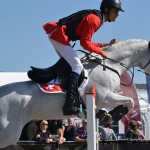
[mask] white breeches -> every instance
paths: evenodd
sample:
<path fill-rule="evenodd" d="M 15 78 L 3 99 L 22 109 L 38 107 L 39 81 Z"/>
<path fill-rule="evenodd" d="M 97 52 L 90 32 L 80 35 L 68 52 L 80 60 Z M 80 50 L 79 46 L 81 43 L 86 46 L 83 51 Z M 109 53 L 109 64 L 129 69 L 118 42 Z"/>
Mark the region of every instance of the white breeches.
<path fill-rule="evenodd" d="M 82 69 L 83 71 L 83 66 L 80 60 L 74 50 L 71 46 L 65 45 L 56 41 L 51 39 L 51 37 L 50 39 L 51 32 L 48 36 L 49 39 L 58 55 L 61 57 L 62 57 L 68 62 L 72 69 L 72 71 L 78 73 L 80 76 Z"/>

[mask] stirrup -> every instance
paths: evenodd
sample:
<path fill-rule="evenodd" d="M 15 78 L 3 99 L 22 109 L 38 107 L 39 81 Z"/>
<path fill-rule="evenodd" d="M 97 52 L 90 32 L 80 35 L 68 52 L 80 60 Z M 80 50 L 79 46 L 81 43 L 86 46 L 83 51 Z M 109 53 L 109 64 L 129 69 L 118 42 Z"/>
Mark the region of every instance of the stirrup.
<path fill-rule="evenodd" d="M 87 113 L 83 112 L 82 105 L 81 103 L 79 107 L 79 112 L 77 116 L 82 119 L 85 119 L 86 117 L 85 113 L 86 114 Z"/>

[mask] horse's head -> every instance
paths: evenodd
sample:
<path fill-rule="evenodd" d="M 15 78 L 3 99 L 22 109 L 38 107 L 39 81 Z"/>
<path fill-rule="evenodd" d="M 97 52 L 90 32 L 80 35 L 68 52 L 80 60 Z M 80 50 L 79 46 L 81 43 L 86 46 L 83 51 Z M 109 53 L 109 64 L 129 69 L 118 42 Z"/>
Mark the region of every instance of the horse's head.
<path fill-rule="evenodd" d="M 143 69 L 146 74 L 150 75 L 150 42 L 149 40 L 147 47 L 148 55 L 143 56 L 141 63 L 141 67 L 139 68 Z"/>

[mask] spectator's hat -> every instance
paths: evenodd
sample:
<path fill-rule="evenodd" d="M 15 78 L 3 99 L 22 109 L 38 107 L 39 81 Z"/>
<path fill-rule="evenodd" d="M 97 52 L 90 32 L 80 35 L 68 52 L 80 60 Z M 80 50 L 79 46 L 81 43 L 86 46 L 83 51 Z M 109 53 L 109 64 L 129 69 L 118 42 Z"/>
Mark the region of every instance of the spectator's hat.
<path fill-rule="evenodd" d="M 138 121 L 136 122 L 138 126 L 142 126 L 142 125 L 141 121 Z"/>

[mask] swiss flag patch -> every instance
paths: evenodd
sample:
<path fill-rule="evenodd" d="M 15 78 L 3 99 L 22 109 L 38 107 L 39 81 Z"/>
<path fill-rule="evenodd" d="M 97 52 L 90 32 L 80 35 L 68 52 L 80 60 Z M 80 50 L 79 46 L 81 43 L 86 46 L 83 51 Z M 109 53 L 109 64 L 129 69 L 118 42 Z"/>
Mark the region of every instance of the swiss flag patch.
<path fill-rule="evenodd" d="M 65 95 L 66 92 L 62 87 L 60 84 L 52 83 L 46 83 L 44 84 L 38 84 L 38 85 L 43 92 L 50 93 L 64 93 Z"/>

